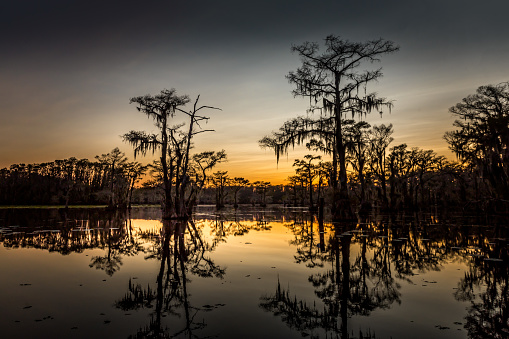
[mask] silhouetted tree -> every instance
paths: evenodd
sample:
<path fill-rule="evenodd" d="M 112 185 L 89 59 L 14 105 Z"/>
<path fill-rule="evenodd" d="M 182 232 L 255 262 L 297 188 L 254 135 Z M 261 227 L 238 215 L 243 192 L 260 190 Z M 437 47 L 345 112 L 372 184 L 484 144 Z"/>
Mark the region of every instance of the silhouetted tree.
<path fill-rule="evenodd" d="M 147 134 L 146 132 L 134 131 L 124 134 L 123 139 L 133 145 L 135 156 L 140 153 L 144 155 L 149 151 L 160 151 L 160 165 L 164 194 L 164 218 L 188 217 L 193 205 L 196 201 L 195 191 L 197 187 L 192 188 L 196 183 L 192 183 L 192 176 L 196 173 L 193 169 L 193 156 L 190 152 L 193 138 L 197 134 L 211 130 L 201 129 L 200 123 L 210 119 L 197 113 L 204 109 L 218 109 L 210 106 L 198 106 L 199 95 L 190 110 L 186 111 L 182 107 L 189 102 L 189 98 L 185 96 L 177 96 L 174 88 L 170 90 L 163 90 L 160 94 L 153 96 L 147 95 L 133 98 L 129 101 L 136 104 L 139 111 L 154 119 L 160 134 Z M 177 112 L 181 113 L 189 122 L 186 128 L 183 123 L 169 127 Z"/>
<path fill-rule="evenodd" d="M 246 179 L 242 177 L 234 177 L 230 182 L 231 187 L 233 188 L 234 196 L 234 208 L 238 208 L 237 197 L 239 191 L 243 188 L 249 186 L 250 182 Z"/>
<path fill-rule="evenodd" d="M 271 186 L 270 182 L 262 181 L 255 181 L 253 184 L 254 188 L 255 186 L 256 193 L 260 195 L 261 198 L 260 203 L 261 206 L 264 207 L 266 206 L 266 197 L 268 188 Z"/>
<path fill-rule="evenodd" d="M 407 178 L 412 166 L 409 159 L 408 154 L 409 152 L 406 144 L 401 144 L 391 148 L 388 157 L 389 183 L 390 185 L 390 207 L 392 211 L 398 210 L 403 204 L 407 195 Z"/>
<path fill-rule="evenodd" d="M 316 170 L 317 172 L 318 182 L 317 186 L 318 196 L 318 201 L 320 201 L 324 194 L 323 192 L 326 188 L 330 186 L 332 169 L 331 170 L 332 164 L 330 161 L 320 161 L 318 165 Z"/>
<path fill-rule="evenodd" d="M 125 200 L 128 202 L 128 208 L 131 209 L 132 197 L 133 191 L 136 184 L 140 181 L 142 176 L 144 175 L 148 168 L 148 166 L 145 166 L 138 162 L 129 162 L 125 165 L 124 170 L 125 174 L 128 180 L 128 189 L 126 193 L 127 196 Z"/>
<path fill-rule="evenodd" d="M 314 138 L 320 141 L 323 151 L 332 156 L 332 165 L 331 185 L 333 189 L 333 213 L 335 219 L 353 219 L 353 213 L 351 208 L 347 183 L 347 172 L 346 147 L 344 137 L 344 118 L 349 114 L 353 117 L 367 114 L 374 110 L 380 112 L 383 107 L 391 108 L 392 103 L 384 98 L 380 98 L 374 93 L 366 93 L 366 87 L 370 82 L 378 80 L 382 75 L 381 69 L 359 71 L 361 65 L 378 61 L 381 55 L 397 51 L 399 47 L 392 42 L 381 39 L 360 43 L 350 42 L 339 37 L 331 35 L 325 39 L 325 52 L 320 53 L 318 44 L 307 42 L 301 45 L 293 46 L 292 51 L 297 52 L 302 60 L 302 66 L 287 75 L 287 79 L 296 87 L 293 91 L 294 96 L 306 97 L 310 99 L 310 105 L 309 112 L 319 111 L 320 115 L 316 117 L 310 115 L 289 120 L 278 131 L 260 141 L 261 146 L 274 149 L 277 159 L 296 144 L 303 144 L 305 140 Z"/>
<path fill-rule="evenodd" d="M 496 85 L 489 85 L 478 87 L 476 94 L 465 97 L 461 102 L 450 108 L 450 112 L 459 118 L 453 125 L 458 129 L 446 133 L 444 137 L 449 144 L 452 151 L 456 153 L 459 159 L 475 166 L 478 171 L 478 177 L 482 178 L 488 182 L 491 189 L 493 198 L 509 200 L 509 81 Z"/>
<path fill-rule="evenodd" d="M 300 197 L 300 206 L 304 206 L 305 188 L 305 178 L 302 176 L 296 175 L 292 175 L 287 178 L 288 183 L 292 193 L 291 194 L 292 198 L 291 198 L 293 206 L 297 206 L 299 205 L 298 201 Z"/>
<path fill-rule="evenodd" d="M 109 177 L 110 195 L 109 208 L 117 208 L 119 203 L 119 198 L 115 193 L 115 184 L 119 184 L 117 174 L 122 168 L 126 163 L 128 159 L 125 157 L 125 153 L 121 152 L 117 146 L 110 152 L 106 154 L 102 154 L 101 156 L 95 156 L 98 162 L 109 168 Z"/>
<path fill-rule="evenodd" d="M 72 204 L 112 204 L 112 197 L 115 197 L 115 205 L 121 205 L 125 200 L 128 179 L 122 164 L 116 164 L 112 174 L 112 165 L 99 156 L 100 160 L 92 161 L 72 157 L 67 159 L 61 159 L 50 162 L 35 164 L 16 164 L 7 169 L 0 170 L 0 204 L 21 204 L 25 205 L 42 204 L 52 205 L 62 204 L 68 207 Z"/>
<path fill-rule="evenodd" d="M 229 180 L 229 178 L 227 174 L 227 171 L 218 171 L 212 174 L 214 175 L 210 178 L 210 180 L 216 191 L 216 208 L 219 209 L 223 208 L 225 205 L 225 199 L 226 195 L 225 188 Z"/>
<path fill-rule="evenodd" d="M 175 116 L 177 107 L 183 106 L 189 102 L 189 98 L 187 95 L 181 96 L 177 96 L 175 89 L 168 90 L 164 89 L 160 94 L 153 96 L 148 95 L 131 98 L 129 102 L 137 104 L 137 110 L 145 114 L 154 120 L 156 126 L 159 130 L 159 134 L 148 134 L 142 131 L 131 131 L 123 136 L 124 141 L 129 142 L 134 148 L 134 158 L 139 154 L 145 155 L 150 150 L 153 154 L 156 150 L 160 150 L 160 162 L 162 169 L 162 174 L 164 194 L 164 206 L 166 217 L 169 217 L 174 209 L 171 198 L 172 192 L 172 184 L 167 160 L 168 154 L 171 150 L 171 140 L 169 137 L 169 131 L 174 131 L 176 128 L 170 128 L 170 119 Z"/>
<path fill-rule="evenodd" d="M 364 213 L 371 210 L 371 205 L 366 196 L 366 174 L 368 158 L 368 149 L 369 145 L 368 136 L 368 129 L 370 126 L 367 122 L 363 121 L 356 122 L 352 121 L 345 121 L 344 130 L 345 128 L 345 145 L 347 153 L 346 160 L 352 167 L 357 177 L 360 187 L 359 199 L 360 203 L 360 211 Z"/>
<path fill-rule="evenodd" d="M 389 205 L 387 194 L 386 167 L 386 151 L 388 147 L 393 140 L 391 136 L 393 132 L 393 128 L 392 124 L 386 125 L 383 124 L 378 126 L 373 126 L 369 132 L 369 150 L 370 156 L 369 167 L 375 178 L 378 183 L 377 189 L 378 193 L 378 198 L 381 202 L 383 209 L 387 209 Z"/>
<path fill-rule="evenodd" d="M 204 188 L 208 180 L 207 172 L 211 170 L 215 165 L 226 160 L 227 156 L 224 150 L 217 152 L 210 151 L 194 154 L 191 169 L 190 167 L 191 177 L 195 179 L 193 179 L 193 184 L 191 187 L 188 200 L 189 201 L 188 206 L 192 207 L 196 205 L 198 193 Z"/>
<path fill-rule="evenodd" d="M 321 159 L 321 156 L 314 156 L 309 154 L 305 155 L 303 160 L 297 159 L 294 162 L 293 166 L 297 168 L 294 170 L 296 171 L 296 175 L 301 177 L 303 182 L 305 182 L 308 188 L 309 204 L 309 209 L 314 210 L 315 208 L 313 198 L 313 194 L 314 188 L 313 183 L 314 179 L 318 176 L 317 166 L 311 162 L 314 160 Z"/>

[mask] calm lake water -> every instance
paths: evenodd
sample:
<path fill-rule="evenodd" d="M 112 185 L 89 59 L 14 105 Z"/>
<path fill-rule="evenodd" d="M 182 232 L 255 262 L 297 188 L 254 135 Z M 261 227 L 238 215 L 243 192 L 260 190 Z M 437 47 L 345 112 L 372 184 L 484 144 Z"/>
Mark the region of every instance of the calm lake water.
<path fill-rule="evenodd" d="M 353 224 L 321 224 L 303 209 L 247 208 L 216 213 L 213 207 L 199 206 L 193 223 L 162 222 L 159 208 L 135 208 L 129 213 L 114 213 L 99 209 L 0 209 L 0 319 L 2 338 L 210 338 L 509 338 L 508 265 L 508 225 L 480 225 L 471 221 L 445 221 L 429 215 L 400 216 L 392 219 L 376 218 Z"/>

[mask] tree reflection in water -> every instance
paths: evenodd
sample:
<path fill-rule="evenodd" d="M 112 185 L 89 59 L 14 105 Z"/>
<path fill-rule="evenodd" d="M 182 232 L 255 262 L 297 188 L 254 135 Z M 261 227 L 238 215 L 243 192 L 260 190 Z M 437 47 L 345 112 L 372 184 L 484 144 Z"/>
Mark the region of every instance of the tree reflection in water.
<path fill-rule="evenodd" d="M 59 211 L 55 210 L 28 210 L 21 213 L 13 213 L 5 212 L 4 219 L 6 223 L 17 223 L 16 231 L 8 234 L 2 241 L 5 247 L 21 247 L 42 249 L 67 255 L 73 253 L 81 253 L 87 249 L 102 249 L 106 251 L 105 255 L 92 257 L 89 266 L 104 271 L 109 277 L 121 268 L 123 256 L 133 256 L 144 250 L 142 245 L 137 237 L 133 236 L 130 214 L 123 211 L 109 211 L 102 209 L 98 210 L 90 209 L 70 211 L 64 209 Z"/>
<path fill-rule="evenodd" d="M 294 218 L 288 223 L 286 223 L 286 227 L 290 229 L 295 238 L 289 244 L 296 246 L 296 254 L 294 257 L 296 263 L 305 263 L 306 267 L 312 268 L 317 267 L 324 267 L 323 261 L 327 261 L 327 256 L 331 255 L 325 251 L 324 234 L 323 223 L 320 223 L 319 228 L 319 236 L 317 241 L 314 226 L 315 223 L 314 216 L 302 215 L 294 214 Z"/>
<path fill-rule="evenodd" d="M 465 327 L 468 330 L 469 338 L 477 339 L 486 338 L 509 338 L 509 273 L 507 240 L 504 238 L 495 238 L 493 243 L 486 245 L 483 252 L 487 255 L 474 254 L 470 263 L 469 270 L 458 284 L 458 288 L 455 294 L 457 300 L 470 302 Z"/>
<path fill-rule="evenodd" d="M 472 221 L 457 218 L 455 223 L 438 221 L 429 215 L 396 216 L 392 218 L 376 217 L 353 224 L 324 224 L 302 211 L 255 211 L 216 215 L 210 213 L 193 220 L 165 220 L 161 228 L 150 230 L 133 229 L 130 214 L 90 209 L 72 210 L 0 210 L 0 241 L 5 248 L 32 248 L 69 255 L 91 249 L 102 249 L 105 253 L 91 257 L 89 266 L 103 271 L 111 277 L 121 268 L 125 256 L 143 255 L 146 260 L 157 260 L 158 268 L 153 274 L 153 283 L 143 285 L 133 278 L 125 281 L 126 293 L 119 292 L 115 305 L 120 311 L 145 310 L 150 316 L 135 326 L 138 330 L 132 337 L 198 337 L 206 326 L 206 313 L 223 306 L 223 304 L 196 306 L 190 300 L 188 290 L 191 276 L 221 278 L 225 276 L 225 269 L 214 262 L 211 252 L 219 246 L 227 246 L 232 237 L 243 236 L 254 231 L 270 231 L 281 222 L 293 234 L 289 244 L 294 250 L 293 261 L 305 269 L 304 276 L 296 279 L 304 280 L 315 294 L 311 297 L 291 293 L 290 288 L 301 281 L 271 281 L 269 290 L 276 291 L 259 299 L 260 307 L 280 317 L 283 322 L 303 335 L 348 338 L 375 338 L 374 328 L 352 326 L 352 317 L 373 315 L 376 311 L 388 309 L 402 302 L 406 290 L 402 289 L 402 283 L 417 284 L 415 275 L 440 270 L 452 262 L 469 268 L 459 281 L 453 297 L 468 304 L 467 313 L 463 324 L 470 338 L 509 338 L 508 278 L 509 274 L 508 229 L 503 226 L 496 227 L 472 225 Z M 161 215 L 140 215 L 137 210 L 138 219 L 159 219 Z"/>
<path fill-rule="evenodd" d="M 225 270 L 217 265 L 205 255 L 215 248 L 215 243 L 209 244 L 204 241 L 200 230 L 192 220 L 163 220 L 163 226 L 159 234 L 145 234 L 145 237 L 154 240 L 153 252 L 147 257 L 160 259 L 160 266 L 156 281 L 155 289 L 151 288 L 150 284 L 145 288 L 129 280 L 128 291 L 125 296 L 115 303 L 116 307 L 125 311 L 147 308 L 154 309 L 150 316 L 149 324 L 139 329 L 133 337 L 138 338 L 172 338 L 179 337 L 198 338 L 196 331 L 202 329 L 207 325 L 202 321 L 196 321 L 199 312 L 206 312 L 224 305 L 220 304 L 214 305 L 207 305 L 200 307 L 192 306 L 188 297 L 187 285 L 190 281 L 188 277 L 188 273 L 203 277 L 210 277 L 223 278 Z M 183 312 L 184 325 L 179 329 L 169 328 L 162 323 L 161 319 L 167 315 L 181 317 Z"/>
<path fill-rule="evenodd" d="M 251 218 L 247 220 L 241 218 L 236 214 L 232 215 L 218 214 L 214 216 L 214 220 L 209 222 L 211 229 L 211 234 L 213 237 L 213 243 L 217 245 L 220 241 L 226 243 L 228 237 L 233 236 L 243 236 L 247 234 L 251 231 L 269 231 L 272 227 L 263 215 L 258 215 L 250 216 Z"/>
<path fill-rule="evenodd" d="M 351 338 L 374 338 L 375 334 L 369 330 L 355 334 L 349 327 L 349 319 L 353 316 L 366 316 L 378 309 L 389 309 L 393 303 L 401 304 L 400 282 L 404 281 L 413 284 L 412 277 L 418 272 L 439 271 L 445 263 L 452 260 L 469 262 L 470 270 L 460 282 L 455 297 L 459 300 L 471 302 L 466 319 L 466 327 L 470 338 L 509 338 L 508 277 L 508 245 L 501 228 L 494 228 L 439 224 L 432 217 L 429 221 L 418 214 L 412 217 L 389 220 L 364 220 L 356 224 L 331 224 L 324 229 L 319 222 L 319 238 L 317 242 L 313 225 L 314 218 L 296 220 L 286 225 L 296 237 L 291 242 L 296 248 L 295 262 L 311 267 L 329 267 L 325 272 L 312 274 L 308 279 L 323 306 L 311 305 L 281 287 L 279 280 L 274 294 L 261 297 L 260 307 L 281 317 L 282 321 L 305 336 L 319 337 L 318 332 L 325 331 L 326 337 Z M 325 245 L 322 237 L 326 232 L 328 237 Z M 354 244 L 356 256 L 352 256 L 351 248 Z M 499 236 L 491 244 L 488 239 Z"/>
<path fill-rule="evenodd" d="M 125 213 L 115 212 L 109 212 L 110 217 L 106 222 L 102 232 L 102 238 L 105 243 L 102 248 L 107 247 L 107 251 L 105 255 L 101 256 L 93 256 L 89 265 L 92 269 L 93 266 L 97 269 L 103 270 L 107 275 L 112 276 L 115 272 L 119 270 L 122 264 L 122 256 L 133 256 L 144 250 L 141 244 L 133 235 L 133 231 L 131 221 L 130 210 L 126 220 Z"/>
<path fill-rule="evenodd" d="M 279 283 L 275 294 L 261 298 L 260 306 L 264 309 L 272 312 L 276 315 L 281 315 L 283 321 L 293 328 L 297 329 L 304 335 L 308 335 L 318 329 L 322 329 L 330 335 L 334 334 L 343 338 L 357 338 L 348 328 L 348 319 L 354 315 L 368 315 L 377 308 L 388 308 L 394 302 L 400 302 L 399 286 L 391 275 L 389 264 L 386 256 L 375 255 L 369 260 L 367 254 L 368 244 L 367 238 L 362 236 L 356 237 L 361 246 L 361 250 L 356 258 L 351 258 L 351 244 L 356 225 L 352 224 L 336 224 L 331 227 L 327 246 L 322 247 L 321 236 L 318 244 L 314 244 L 313 233 L 313 218 L 309 223 L 293 224 L 291 228 L 296 238 L 293 242 L 297 247 L 297 254 L 295 258 L 297 263 L 305 263 L 309 267 L 323 267 L 327 262 L 329 267 L 325 272 L 311 275 L 308 279 L 315 289 L 315 294 L 323 303 L 323 309 L 318 309 L 316 305 L 308 306 L 303 300 L 298 300 L 296 296 L 292 299 L 288 291 L 281 288 Z M 369 330 L 363 333 L 360 329 L 359 338 L 372 338 L 376 337 Z M 320 234 L 326 233 L 319 226 Z M 316 250 L 324 247 L 324 251 Z"/>

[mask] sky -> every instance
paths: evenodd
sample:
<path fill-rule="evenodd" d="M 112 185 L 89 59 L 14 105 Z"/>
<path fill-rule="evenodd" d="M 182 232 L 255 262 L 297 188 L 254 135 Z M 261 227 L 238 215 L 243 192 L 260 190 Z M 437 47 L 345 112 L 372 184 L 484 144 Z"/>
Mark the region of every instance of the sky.
<path fill-rule="evenodd" d="M 438 154 L 454 159 L 442 137 L 445 132 L 453 129 L 454 118 L 448 109 L 483 85 L 509 81 L 509 27 L 506 16 L 509 11 L 509 2 L 501 0 L 378 1 L 358 0 L 270 1 L 206 0 L 87 1 L 22 0 L 1 2 L 0 10 L 0 169 L 15 163 L 38 163 L 73 157 L 91 159 L 118 147 L 133 161 L 133 149 L 122 141 L 121 135 L 131 130 L 157 131 L 153 123 L 128 103 L 130 98 L 147 94 L 155 95 L 163 89 L 175 88 L 178 94 L 188 94 L 193 102 L 200 94 L 200 103 L 222 109 L 205 112 L 211 118 L 205 127 L 215 131 L 196 135 L 195 152 L 225 149 L 229 161 L 219 166 L 232 177 L 242 176 L 252 181 L 263 180 L 278 184 L 294 173 L 293 161 L 310 152 L 301 148 L 293 150 L 277 164 L 273 151 L 261 149 L 257 141 L 276 130 L 287 120 L 306 113 L 307 99 L 292 97 L 292 88 L 284 76 L 301 65 L 299 57 L 291 52 L 291 46 L 307 41 L 321 43 L 327 35 L 333 34 L 348 40 L 361 42 L 381 38 L 393 41 L 400 46 L 399 52 L 381 57 L 384 77 L 367 89 L 395 102 L 391 113 L 369 115 L 367 121 L 373 124 L 394 124 L 393 145 L 405 143 L 410 147 L 432 149 Z M 146 164 L 154 158 L 148 157 L 135 159 Z"/>

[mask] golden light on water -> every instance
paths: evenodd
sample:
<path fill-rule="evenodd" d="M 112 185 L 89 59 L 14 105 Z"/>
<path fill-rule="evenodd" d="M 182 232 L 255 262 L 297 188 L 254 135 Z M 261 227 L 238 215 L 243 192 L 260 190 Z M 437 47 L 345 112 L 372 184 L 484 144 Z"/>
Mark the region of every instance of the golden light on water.
<path fill-rule="evenodd" d="M 418 219 L 408 218 L 390 222 L 375 219 L 353 224 L 320 223 L 304 209 L 274 209 L 246 208 L 218 213 L 213 208 L 201 206 L 197 210 L 195 221 L 181 234 L 169 224 L 164 228 L 158 208 L 141 208 L 130 211 L 133 218 L 100 210 L 90 213 L 85 209 L 62 211 L 41 209 L 9 210 L 9 224 L 0 225 L 0 264 L 3 269 L 0 291 L 8 291 L 0 308 L 0 315 L 6 322 L 4 333 L 31 336 L 40 332 L 39 322 L 51 321 L 51 329 L 45 327 L 45 334 L 59 332 L 71 335 L 78 330 L 91 336 L 101 336 L 106 323 L 117 335 L 130 336 L 144 326 L 152 316 L 158 316 L 170 330 L 185 326 L 185 307 L 198 313 L 203 335 L 222 334 L 226 337 L 237 337 L 247 330 L 261 336 L 268 331 L 281 337 L 302 335 L 286 323 L 286 311 L 298 310 L 350 326 L 376 330 L 377 335 L 399 337 L 417 331 L 429 337 L 449 339 L 452 332 L 464 335 L 465 316 L 484 307 L 485 281 L 471 282 L 484 287 L 469 293 L 470 280 L 479 277 L 490 280 L 503 273 L 504 254 L 507 249 L 506 239 L 492 234 L 490 228 L 473 225 L 443 225 L 428 215 Z M 489 308 L 505 297 L 503 290 L 491 284 Z M 348 304 L 353 315 L 344 319 L 333 311 Z M 160 309 L 156 300 L 174 299 L 170 310 Z M 362 315 L 355 313 L 360 300 L 367 307 Z M 314 331 L 330 334 L 331 328 L 317 326 Z M 465 292 L 480 297 L 469 301 L 462 300 Z M 224 319 L 235 319 L 235 326 L 224 327 Z M 7 210 L 0 210 L 2 220 L 7 220 Z M 345 286 L 349 288 L 348 298 L 341 292 Z M 187 304 L 178 302 L 185 292 Z"/>

